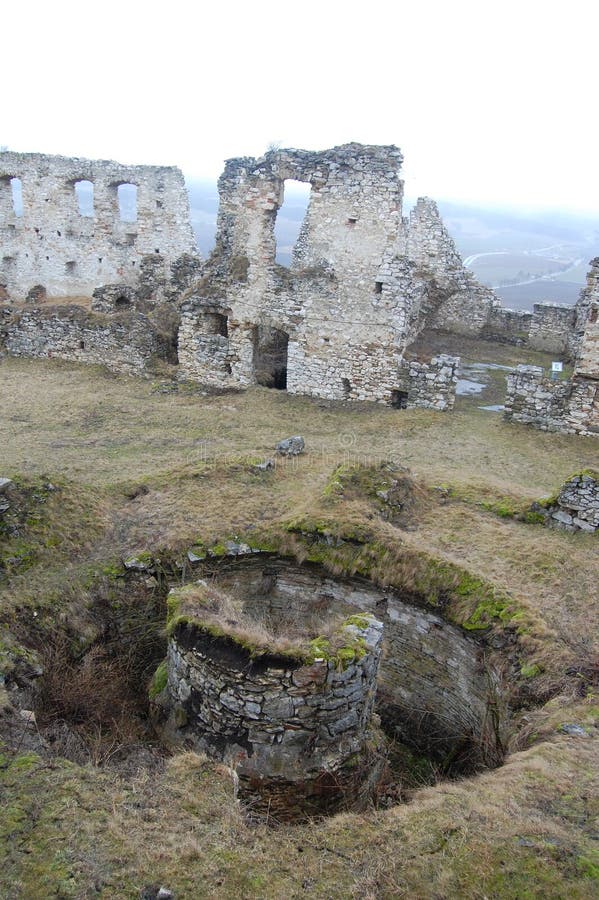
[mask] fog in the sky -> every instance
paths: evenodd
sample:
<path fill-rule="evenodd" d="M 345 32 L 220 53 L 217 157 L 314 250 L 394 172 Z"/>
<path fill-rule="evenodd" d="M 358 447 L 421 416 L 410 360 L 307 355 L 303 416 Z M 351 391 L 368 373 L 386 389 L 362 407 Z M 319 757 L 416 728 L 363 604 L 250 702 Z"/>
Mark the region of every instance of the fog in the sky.
<path fill-rule="evenodd" d="M 10 37 L 3 50 L 4 87 L 0 123 L 0 143 L 12 149 L 116 159 L 123 162 L 177 164 L 192 178 L 218 175 L 225 157 L 262 154 L 270 143 L 318 150 L 349 141 L 398 144 L 405 155 L 404 175 L 409 193 L 482 204 L 595 211 L 599 210 L 596 52 L 599 17 L 597 0 L 523 0 L 492 3 L 469 0 L 349 3 L 305 1 L 289 5 L 277 0 L 195 4 L 174 0 L 167 4 L 106 1 L 98 5 L 62 0 L 46 3 L 25 1 L 10 8 Z"/>

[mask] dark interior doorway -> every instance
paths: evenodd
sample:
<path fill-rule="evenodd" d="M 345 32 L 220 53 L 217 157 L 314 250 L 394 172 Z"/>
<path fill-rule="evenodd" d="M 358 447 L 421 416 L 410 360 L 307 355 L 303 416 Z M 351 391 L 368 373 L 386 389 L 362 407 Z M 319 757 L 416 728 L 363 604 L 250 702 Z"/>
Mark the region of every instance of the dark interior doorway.
<path fill-rule="evenodd" d="M 269 326 L 260 325 L 256 327 L 254 353 L 254 362 L 255 374 L 257 383 L 263 386 L 281 390 L 285 390 L 287 386 L 287 369 L 289 336 L 286 332 Z"/>

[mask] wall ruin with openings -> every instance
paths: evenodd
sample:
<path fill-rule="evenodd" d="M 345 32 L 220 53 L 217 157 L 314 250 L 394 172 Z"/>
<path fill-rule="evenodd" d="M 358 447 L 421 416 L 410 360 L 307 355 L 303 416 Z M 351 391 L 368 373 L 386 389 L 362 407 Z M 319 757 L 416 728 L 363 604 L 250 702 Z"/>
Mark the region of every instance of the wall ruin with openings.
<path fill-rule="evenodd" d="M 350 144 L 320 152 L 297 150 L 271 151 L 261 159 L 245 158 L 229 160 L 219 181 L 220 201 L 215 252 L 184 306 L 179 341 L 181 375 L 221 385 L 263 383 L 299 393 L 335 399 L 377 400 L 390 403 L 398 385 L 398 374 L 403 352 L 429 319 L 441 316 L 444 305 L 465 310 L 462 320 L 476 330 L 475 309 L 482 323 L 495 302 L 493 293 L 475 282 L 462 263 L 432 201 L 421 200 L 408 221 L 402 218 L 403 183 L 399 178 L 402 156 L 398 148 Z M 289 268 L 277 265 L 274 227 L 287 179 L 310 183 L 310 201 Z M 226 326 L 214 326 L 217 316 L 226 318 Z"/>
<path fill-rule="evenodd" d="M 198 255 L 190 220 L 188 198 L 182 173 L 175 167 L 125 166 L 113 162 L 24 153 L 2 152 L 0 156 L 0 294 L 3 300 L 24 301 L 36 286 L 44 291 L 33 298 L 89 296 L 99 285 L 117 282 L 137 287 L 142 259 L 149 256 L 159 258 L 159 267 L 166 278 L 170 277 L 170 268 L 182 254 Z"/>

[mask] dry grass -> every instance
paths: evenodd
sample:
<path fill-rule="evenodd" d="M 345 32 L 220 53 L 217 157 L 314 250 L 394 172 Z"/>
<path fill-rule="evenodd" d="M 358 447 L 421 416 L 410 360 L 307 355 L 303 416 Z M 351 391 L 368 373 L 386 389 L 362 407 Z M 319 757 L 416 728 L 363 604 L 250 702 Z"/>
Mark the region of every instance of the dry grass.
<path fill-rule="evenodd" d="M 123 553 L 190 546 L 198 538 L 208 541 L 295 517 L 342 517 L 346 526 L 369 530 L 405 549 L 404 563 L 409 569 L 411 552 L 421 551 L 465 566 L 508 592 L 554 635 L 546 641 L 547 666 L 562 671 L 564 654 L 581 673 L 580 695 L 556 698 L 541 712 L 524 711 L 517 752 L 502 768 L 471 779 L 418 791 L 410 804 L 377 814 L 339 816 L 326 821 L 276 829 L 247 826 L 235 798 L 232 778 L 223 768 L 187 753 L 172 760 L 166 772 L 124 779 L 116 773 L 33 758 L 0 758 L 2 889 L 6 897 L 138 897 L 145 886 L 165 884 L 180 898 L 216 897 L 429 898 L 586 898 L 599 895 L 596 839 L 599 810 L 599 709 L 593 676 L 599 576 L 597 538 L 553 532 L 496 516 L 481 504 L 506 498 L 523 503 L 552 492 L 573 470 L 599 465 L 597 440 L 547 434 L 509 424 L 466 403 L 453 415 L 361 405 L 336 405 L 255 388 L 242 395 L 204 396 L 199 392 L 155 393 L 150 381 L 117 378 L 99 370 L 57 361 L 0 360 L 3 407 L 0 435 L 3 452 L 1 475 L 41 475 L 64 483 L 21 537 L 35 546 L 36 556 L 27 570 L 15 570 L 0 591 L 4 623 L 44 635 L 31 617 L 38 608 L 46 626 L 84 636 L 89 646 L 100 637 L 101 621 L 95 620 L 89 575 Z M 338 464 L 383 459 L 409 466 L 431 496 L 415 508 L 410 530 L 381 519 L 381 510 L 358 490 L 331 497 L 324 492 Z M 256 473 L 251 463 L 271 455 L 277 439 L 302 432 L 308 453 L 272 472 Z M 584 726 L 588 737 L 561 735 L 560 726 L 574 722 Z M 45 540 L 56 526 L 59 547 Z M 450 499 L 434 487 L 454 487 Z M 116 601 L 111 588 L 105 596 L 108 608 Z"/>
<path fill-rule="evenodd" d="M 281 621 L 262 611 L 258 614 L 261 604 L 257 604 L 255 614 L 247 611 L 245 598 L 232 592 L 223 590 L 215 584 L 199 579 L 192 584 L 174 590 L 168 598 L 174 620 L 196 623 L 214 635 L 229 637 L 253 656 L 272 655 L 282 655 L 301 660 L 311 658 L 316 650 L 310 646 L 311 640 L 318 638 L 326 641 L 326 654 L 332 655 L 343 646 L 347 649 L 352 639 L 340 630 L 345 617 L 339 612 L 326 616 L 286 617 Z M 323 644 L 319 641 L 319 653 L 325 652 Z M 356 640 L 356 651 L 359 645 Z"/>

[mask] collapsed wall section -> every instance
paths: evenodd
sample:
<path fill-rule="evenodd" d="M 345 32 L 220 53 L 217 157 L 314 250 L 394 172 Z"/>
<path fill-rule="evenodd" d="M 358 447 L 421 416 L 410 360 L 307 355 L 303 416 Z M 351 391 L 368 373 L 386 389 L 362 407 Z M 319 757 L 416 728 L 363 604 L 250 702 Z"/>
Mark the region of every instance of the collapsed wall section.
<path fill-rule="evenodd" d="M 183 254 L 198 255 L 190 220 L 188 198 L 182 173 L 175 167 L 125 166 L 114 162 L 2 151 L 0 158 L 0 288 L 6 300 L 24 301 L 33 286 L 42 286 L 49 297 L 89 296 L 100 284 L 119 282 L 137 287 L 142 256 L 160 256 L 162 270 L 168 275 L 171 265 Z"/>
<path fill-rule="evenodd" d="M 587 284 L 574 311 L 575 325 L 572 334 L 571 350 L 574 354 L 574 368 L 572 378 L 567 381 L 552 381 L 545 376 L 542 368 L 534 366 L 520 366 L 508 376 L 508 387 L 505 408 L 505 418 L 536 426 L 544 430 L 591 435 L 599 435 L 599 258 L 591 260 L 591 268 L 587 277 Z"/>
<path fill-rule="evenodd" d="M 110 317 L 97 315 L 76 305 L 40 308 L 13 309 L 5 306 L 0 324 L 0 345 L 14 356 L 37 358 L 58 358 L 71 361 L 104 365 L 117 373 L 136 375 L 141 374 L 154 359 L 168 357 L 169 351 L 164 336 L 159 334 L 148 317 L 138 312 L 131 311 Z"/>
<path fill-rule="evenodd" d="M 216 247 L 202 280 L 190 294 L 179 338 L 179 355 L 182 375 L 221 384 L 270 384 L 292 392 L 339 400 L 375 400 L 391 403 L 397 390 L 400 365 L 406 347 L 443 304 L 471 303 L 463 318 L 474 328 L 477 315 L 483 322 L 493 302 L 493 293 L 479 286 L 467 272 L 431 201 L 421 200 L 408 225 L 402 219 L 403 184 L 399 178 L 402 157 L 398 148 L 349 144 L 319 153 L 300 150 L 271 151 L 260 159 L 230 159 L 219 182 L 220 200 Z M 276 265 L 274 226 L 287 178 L 310 183 L 310 201 L 289 269 Z M 226 317 L 226 330 L 214 331 L 215 314 Z"/>
<path fill-rule="evenodd" d="M 570 381 L 553 381 L 548 378 L 541 367 L 521 365 L 507 376 L 507 390 L 504 415 L 506 419 L 535 426 L 543 430 L 590 435 L 599 433 L 599 381 L 575 376 Z"/>

